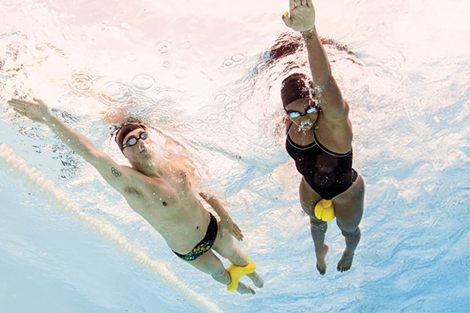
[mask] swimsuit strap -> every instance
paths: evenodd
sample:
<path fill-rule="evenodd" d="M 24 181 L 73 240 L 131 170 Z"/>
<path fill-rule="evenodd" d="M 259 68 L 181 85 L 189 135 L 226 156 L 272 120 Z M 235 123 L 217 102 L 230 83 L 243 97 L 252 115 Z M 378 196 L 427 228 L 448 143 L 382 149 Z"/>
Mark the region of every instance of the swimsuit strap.
<path fill-rule="evenodd" d="M 296 149 L 301 150 L 307 150 L 315 146 L 316 145 L 316 141 L 315 140 L 310 144 L 306 146 L 303 146 L 299 145 L 292 141 L 292 140 L 289 135 L 289 132 L 291 128 L 294 123 L 292 122 L 289 126 L 287 132 L 287 140 L 291 146 L 292 146 Z"/>
<path fill-rule="evenodd" d="M 288 137 L 291 128 L 294 123 L 292 121 L 287 130 L 287 133 L 286 133 Z"/>
<path fill-rule="evenodd" d="M 316 145 L 324 152 L 335 157 L 343 157 L 347 156 L 351 153 L 352 149 L 352 148 L 346 153 L 340 154 L 342 153 L 336 153 L 328 149 L 321 144 L 318 139 L 316 135 L 315 131 L 313 131 L 314 139 L 313 143 L 310 144 L 306 146 L 301 146 L 293 142 L 289 135 L 290 130 L 292 127 L 293 123 L 292 121 L 288 128 L 287 133 L 287 140 L 291 146 L 292 145 L 295 148 L 301 150 L 306 150 L 311 148 L 315 146 Z"/>
<path fill-rule="evenodd" d="M 315 131 L 314 134 L 314 140 L 318 147 L 326 153 L 336 157 L 343 157 L 347 156 L 351 153 L 352 147 L 347 153 L 339 154 L 341 153 L 336 153 L 331 151 L 322 145 L 317 138 Z"/>

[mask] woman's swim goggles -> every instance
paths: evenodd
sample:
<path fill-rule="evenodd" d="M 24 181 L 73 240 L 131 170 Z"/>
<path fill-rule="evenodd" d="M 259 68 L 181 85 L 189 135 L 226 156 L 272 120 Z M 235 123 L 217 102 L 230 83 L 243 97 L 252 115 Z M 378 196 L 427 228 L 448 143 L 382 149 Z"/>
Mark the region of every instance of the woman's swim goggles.
<path fill-rule="evenodd" d="M 315 100 L 313 100 L 313 104 L 312 104 L 306 109 L 304 114 L 303 114 L 299 111 L 295 111 L 291 110 L 287 111 L 286 109 L 286 113 L 289 117 L 293 118 L 296 118 L 317 112 L 318 112 L 318 108 L 317 101 Z"/>

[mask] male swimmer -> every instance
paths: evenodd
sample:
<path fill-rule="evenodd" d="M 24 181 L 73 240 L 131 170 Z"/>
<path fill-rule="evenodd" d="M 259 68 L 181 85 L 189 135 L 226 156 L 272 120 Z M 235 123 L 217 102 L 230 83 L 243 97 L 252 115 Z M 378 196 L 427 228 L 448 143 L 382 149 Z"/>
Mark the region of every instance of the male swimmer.
<path fill-rule="evenodd" d="M 155 229 L 159 232 L 176 255 L 199 270 L 212 276 L 214 280 L 228 286 L 229 290 L 236 290 L 242 294 L 256 294 L 250 286 L 238 281 L 241 275 L 247 274 L 256 287 L 263 288 L 263 280 L 254 268 L 254 264 L 236 247 L 234 239 L 243 240 L 243 234 L 219 201 L 213 196 L 200 192 L 199 196 L 209 204 L 217 214 L 217 218 L 204 208 L 193 189 L 190 179 L 186 171 L 167 162 L 163 163 L 155 156 L 152 148 L 156 145 L 149 131 L 149 126 L 138 122 L 128 122 L 120 126 L 115 134 L 115 140 L 122 153 L 128 160 L 132 166 L 124 166 L 117 163 L 109 156 L 97 148 L 89 139 L 70 128 L 62 121 L 51 113 L 47 105 L 41 100 L 28 101 L 13 99 L 8 102 L 16 112 L 32 120 L 46 125 L 69 147 L 97 169 L 103 178 L 124 197 L 131 208 L 140 215 Z M 228 272 L 213 251 L 232 262 Z"/>

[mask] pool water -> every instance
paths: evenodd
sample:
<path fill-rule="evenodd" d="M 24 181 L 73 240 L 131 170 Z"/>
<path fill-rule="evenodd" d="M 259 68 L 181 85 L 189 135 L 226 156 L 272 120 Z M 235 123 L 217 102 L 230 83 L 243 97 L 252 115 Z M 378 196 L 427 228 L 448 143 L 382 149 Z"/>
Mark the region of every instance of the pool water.
<path fill-rule="evenodd" d="M 293 69 L 305 71 L 306 52 L 300 51 L 272 63 L 269 51 L 281 34 L 287 31 L 280 18 L 288 7 L 288 1 L 239 1 L 235 2 L 175 0 L 170 3 L 161 1 L 69 1 L 1 0 L 0 5 L 0 143 L 14 150 L 14 160 L 25 159 L 28 168 L 37 168 L 56 189 L 53 193 L 34 189 L 36 178 L 19 173 L 15 161 L 2 156 L 0 179 L 0 312 L 120 312 L 470 312 L 470 301 L 470 34 L 468 1 L 390 1 L 316 1 L 317 31 L 331 43 L 326 46 L 334 75 L 350 105 L 354 134 L 354 167 L 366 180 L 365 214 L 361 223 L 362 237 L 351 271 L 342 274 L 334 270 L 344 248 L 344 240 L 334 222 L 330 222 L 326 240 L 330 247 L 327 275 L 317 274 L 307 216 L 301 212 L 298 197 L 299 175 L 285 150 L 279 90 L 282 79 Z M 9 98 L 26 96 L 42 98 L 70 125 L 120 162 L 126 162 L 108 135 L 122 114 L 143 118 L 186 148 L 186 153 L 199 172 L 199 188 L 219 195 L 247 238 L 239 245 L 257 264 L 266 286 L 251 297 L 226 292 L 224 287 L 178 259 L 150 226 L 128 207 L 120 195 L 107 185 L 93 168 L 69 150 L 45 127 L 18 117 L 5 103 Z M 52 201 L 55 196 L 65 198 L 69 206 Z"/>

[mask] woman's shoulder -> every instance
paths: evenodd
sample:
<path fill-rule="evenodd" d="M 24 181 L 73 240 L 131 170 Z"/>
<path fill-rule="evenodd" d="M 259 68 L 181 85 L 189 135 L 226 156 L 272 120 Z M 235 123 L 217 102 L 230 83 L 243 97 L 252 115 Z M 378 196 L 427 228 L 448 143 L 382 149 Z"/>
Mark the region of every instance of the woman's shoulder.
<path fill-rule="evenodd" d="M 317 122 L 318 127 L 315 131 L 315 137 L 318 142 L 323 146 L 328 149 L 336 153 L 346 153 L 350 151 L 352 143 L 353 135 L 351 123 L 349 119 L 331 121 L 327 119 L 323 118 Z"/>

